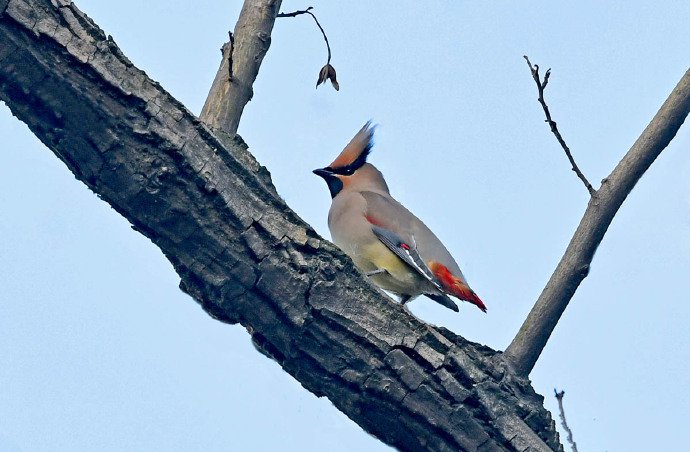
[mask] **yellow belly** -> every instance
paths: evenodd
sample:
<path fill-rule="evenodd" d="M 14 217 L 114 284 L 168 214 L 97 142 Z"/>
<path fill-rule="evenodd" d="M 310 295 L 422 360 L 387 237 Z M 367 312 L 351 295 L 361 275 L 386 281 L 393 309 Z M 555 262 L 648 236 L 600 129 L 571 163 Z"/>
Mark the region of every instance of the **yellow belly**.
<path fill-rule="evenodd" d="M 378 242 L 359 248 L 353 258 L 354 262 L 363 272 L 368 273 L 381 269 L 385 270 L 385 272 L 371 276 L 371 280 L 381 288 L 395 293 L 415 296 L 421 293 L 421 289 L 426 281 L 385 246 L 383 243 Z"/>

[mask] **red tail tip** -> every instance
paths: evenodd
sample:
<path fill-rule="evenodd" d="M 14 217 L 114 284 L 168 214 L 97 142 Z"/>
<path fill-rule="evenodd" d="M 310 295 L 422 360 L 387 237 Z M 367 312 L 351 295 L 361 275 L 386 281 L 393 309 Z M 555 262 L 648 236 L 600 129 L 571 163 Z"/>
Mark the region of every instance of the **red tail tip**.
<path fill-rule="evenodd" d="M 439 280 L 446 291 L 452 295 L 462 300 L 470 302 L 484 312 L 488 312 L 485 305 L 482 301 L 470 287 L 451 273 L 449 269 L 443 265 L 435 261 L 430 261 L 429 266 L 433 273 Z"/>
<path fill-rule="evenodd" d="M 479 297 L 470 288 L 471 295 L 470 299 L 466 301 L 468 301 L 476 306 L 482 311 L 485 313 L 487 312 L 487 309 L 485 305 Z"/>

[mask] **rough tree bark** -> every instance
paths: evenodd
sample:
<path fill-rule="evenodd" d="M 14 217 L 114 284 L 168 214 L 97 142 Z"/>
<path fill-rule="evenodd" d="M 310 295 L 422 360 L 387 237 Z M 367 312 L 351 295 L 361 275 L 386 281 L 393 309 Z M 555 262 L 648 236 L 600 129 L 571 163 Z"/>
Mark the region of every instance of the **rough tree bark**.
<path fill-rule="evenodd" d="M 372 287 L 337 248 L 321 238 L 278 198 L 267 171 L 255 161 L 239 137 L 226 147 L 194 115 L 136 67 L 94 23 L 69 2 L 62 0 L 1 0 L 0 5 L 0 98 L 84 183 L 162 249 L 182 279 L 180 284 L 212 317 L 228 323 L 242 323 L 258 347 L 317 396 L 325 396 L 364 429 L 389 444 L 405 450 L 563 450 L 553 421 L 527 380 L 511 374 L 500 353 L 421 322 Z"/>

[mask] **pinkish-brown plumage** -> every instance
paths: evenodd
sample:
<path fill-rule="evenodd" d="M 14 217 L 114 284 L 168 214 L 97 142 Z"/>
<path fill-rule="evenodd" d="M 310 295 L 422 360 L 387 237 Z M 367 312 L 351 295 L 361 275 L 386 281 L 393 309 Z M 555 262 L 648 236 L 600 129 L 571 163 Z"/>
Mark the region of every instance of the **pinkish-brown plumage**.
<path fill-rule="evenodd" d="M 420 220 L 391 196 L 382 174 L 366 160 L 373 144 L 373 127 L 368 122 L 355 136 L 340 154 L 329 166 L 313 171 L 326 180 L 333 199 L 327 220 L 333 240 L 375 284 L 399 296 L 403 303 L 423 294 L 456 312 L 458 308 L 449 296 L 470 302 L 485 312 L 486 306 L 469 286 L 457 263 L 436 235 Z"/>

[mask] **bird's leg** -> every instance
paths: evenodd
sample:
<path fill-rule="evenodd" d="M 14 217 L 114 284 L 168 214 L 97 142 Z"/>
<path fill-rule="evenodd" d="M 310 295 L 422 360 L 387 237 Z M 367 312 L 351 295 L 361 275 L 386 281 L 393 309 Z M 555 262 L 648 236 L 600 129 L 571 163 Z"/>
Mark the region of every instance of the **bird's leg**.
<path fill-rule="evenodd" d="M 381 268 L 368 272 L 367 272 L 364 274 L 368 277 L 384 273 L 388 270 Z"/>
<path fill-rule="evenodd" d="M 412 296 L 410 295 L 399 295 L 399 302 L 403 305 L 404 305 L 409 301 L 411 300 Z"/>

